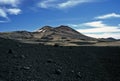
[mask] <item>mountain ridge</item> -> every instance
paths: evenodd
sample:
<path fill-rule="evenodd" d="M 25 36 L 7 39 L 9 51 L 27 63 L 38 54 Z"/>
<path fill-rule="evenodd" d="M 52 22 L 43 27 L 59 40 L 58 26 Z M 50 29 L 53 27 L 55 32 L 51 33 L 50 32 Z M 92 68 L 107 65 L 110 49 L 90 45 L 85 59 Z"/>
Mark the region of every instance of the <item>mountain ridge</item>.
<path fill-rule="evenodd" d="M 4 32 L 0 33 L 0 37 L 14 39 L 21 38 L 19 39 L 29 38 L 27 39 L 31 38 L 35 38 L 42 39 L 40 38 L 44 39 L 42 38 L 48 38 L 49 39 L 50 38 L 58 40 L 63 38 L 64 39 L 76 39 L 87 40 L 91 40 L 96 39 L 91 37 L 86 36 L 81 33 L 80 33 L 77 31 L 68 26 L 67 26 L 62 25 L 57 27 L 45 26 L 33 32 L 25 31 L 18 31 L 8 32 Z"/>
<path fill-rule="evenodd" d="M 48 37 L 52 36 L 54 40 L 55 36 L 68 39 L 76 39 L 87 40 L 91 39 L 90 40 L 94 39 L 94 38 L 86 36 L 81 33 L 80 33 L 77 31 L 68 26 L 62 25 L 61 26 L 55 27 L 48 26 L 44 26 L 44 27 L 36 31 L 39 32 L 44 33 L 45 37 L 46 37 L 50 36 Z M 44 37 L 43 35 L 42 39 Z M 46 34 L 47 34 L 47 35 L 46 36 Z"/>
<path fill-rule="evenodd" d="M 100 45 L 104 46 L 109 45 L 119 45 L 119 40 L 117 40 L 113 38 L 99 38 L 99 39 L 87 36 L 75 30 L 68 26 L 62 25 L 57 27 L 45 26 L 33 32 L 25 31 L 21 31 L 5 32 L 0 32 L 0 37 L 7 39 L 10 39 L 17 40 L 24 43 L 39 43 L 47 45 L 53 45 L 58 44 L 62 46 L 74 46 L 87 45 L 92 46 L 90 45 L 95 45 L 100 46 Z"/>

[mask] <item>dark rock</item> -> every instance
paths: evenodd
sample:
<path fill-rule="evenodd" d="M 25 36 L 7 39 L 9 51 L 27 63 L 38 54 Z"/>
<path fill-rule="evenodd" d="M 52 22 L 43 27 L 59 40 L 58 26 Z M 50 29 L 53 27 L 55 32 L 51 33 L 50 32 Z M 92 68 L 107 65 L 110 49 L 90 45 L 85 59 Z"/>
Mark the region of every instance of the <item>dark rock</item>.
<path fill-rule="evenodd" d="M 54 46 L 55 47 L 59 47 L 59 44 L 55 43 Z"/>
<path fill-rule="evenodd" d="M 71 70 L 72 73 L 74 73 L 74 70 Z"/>
<path fill-rule="evenodd" d="M 78 78 L 82 78 L 81 72 L 78 72 L 77 75 Z"/>
<path fill-rule="evenodd" d="M 18 55 L 14 54 L 13 58 L 18 58 Z"/>
<path fill-rule="evenodd" d="M 60 75 L 62 73 L 61 69 L 55 69 L 55 73 L 56 75 Z"/>
<path fill-rule="evenodd" d="M 44 46 L 44 43 L 38 43 L 38 45 Z"/>
<path fill-rule="evenodd" d="M 14 66 L 14 69 L 17 70 L 21 69 L 23 67 L 19 66 Z"/>
<path fill-rule="evenodd" d="M 13 57 L 14 58 L 24 59 L 25 57 L 25 55 L 20 55 L 14 54 Z"/>
<path fill-rule="evenodd" d="M 0 80 L 1 81 L 6 81 L 1 78 L 0 79 Z"/>
<path fill-rule="evenodd" d="M 22 47 L 22 45 L 21 44 L 17 44 L 18 47 Z"/>
<path fill-rule="evenodd" d="M 52 63 L 54 61 L 52 59 L 48 59 L 47 62 L 48 63 Z"/>
<path fill-rule="evenodd" d="M 31 68 L 29 66 L 25 66 L 20 69 L 28 70 Z"/>
<path fill-rule="evenodd" d="M 25 57 L 25 55 L 21 55 L 20 57 L 24 59 Z"/>
<path fill-rule="evenodd" d="M 9 54 L 13 54 L 13 50 L 11 49 L 9 49 L 8 52 Z"/>

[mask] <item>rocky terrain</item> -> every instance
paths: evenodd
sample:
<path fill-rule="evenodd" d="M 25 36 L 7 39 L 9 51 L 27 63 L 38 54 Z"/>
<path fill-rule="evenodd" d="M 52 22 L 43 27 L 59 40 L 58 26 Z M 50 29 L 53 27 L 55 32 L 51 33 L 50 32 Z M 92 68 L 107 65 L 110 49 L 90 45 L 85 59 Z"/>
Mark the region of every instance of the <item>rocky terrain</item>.
<path fill-rule="evenodd" d="M 55 45 L 54 46 L 50 46 L 39 44 L 33 44 L 21 43 L 17 41 L 13 40 L 0 38 L 0 81 L 120 81 L 120 56 L 120 47 L 118 46 L 104 46 L 106 47 L 98 46 L 83 46 L 81 47 L 67 46 L 68 47 Z"/>

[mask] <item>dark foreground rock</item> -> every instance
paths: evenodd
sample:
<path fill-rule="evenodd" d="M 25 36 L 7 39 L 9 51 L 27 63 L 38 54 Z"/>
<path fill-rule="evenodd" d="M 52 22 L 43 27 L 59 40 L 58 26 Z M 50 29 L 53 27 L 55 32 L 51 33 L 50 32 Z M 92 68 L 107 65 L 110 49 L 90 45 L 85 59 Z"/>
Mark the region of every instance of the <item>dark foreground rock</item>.
<path fill-rule="evenodd" d="M 10 40 L 0 39 L 0 81 L 120 81 L 120 47 L 86 47 L 88 46 L 80 47 L 74 47 L 48 46 L 33 44 L 24 44 L 14 41 Z"/>

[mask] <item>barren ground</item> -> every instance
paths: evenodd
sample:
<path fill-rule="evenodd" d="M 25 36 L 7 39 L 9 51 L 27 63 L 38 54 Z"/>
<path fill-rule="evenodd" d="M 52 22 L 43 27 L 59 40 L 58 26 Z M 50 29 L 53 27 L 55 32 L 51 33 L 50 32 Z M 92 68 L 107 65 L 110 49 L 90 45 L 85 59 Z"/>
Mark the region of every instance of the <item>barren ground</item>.
<path fill-rule="evenodd" d="M 39 44 L 30 44 L 20 43 L 15 41 L 3 39 L 0 39 L 0 81 L 120 81 L 120 47 L 118 46 L 74 46 L 66 46 L 68 47 L 62 46 L 56 46 L 58 45 L 52 46 L 46 46 Z"/>

